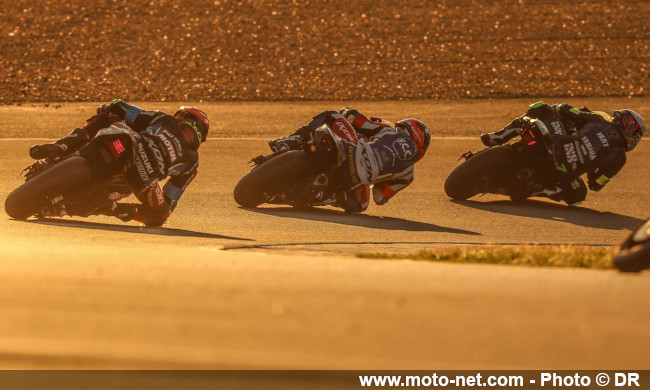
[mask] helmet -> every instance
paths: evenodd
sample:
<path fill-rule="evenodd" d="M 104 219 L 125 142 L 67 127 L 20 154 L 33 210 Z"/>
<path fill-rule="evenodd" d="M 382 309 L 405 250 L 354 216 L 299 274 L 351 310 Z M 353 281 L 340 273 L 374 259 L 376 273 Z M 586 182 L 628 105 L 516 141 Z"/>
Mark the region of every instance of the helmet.
<path fill-rule="evenodd" d="M 634 149 L 644 134 L 646 129 L 645 123 L 639 114 L 632 110 L 626 109 L 613 111 L 613 123 L 618 126 L 621 130 L 626 140 L 627 146 L 626 150 L 630 151 Z"/>
<path fill-rule="evenodd" d="M 395 127 L 397 131 L 412 138 L 416 145 L 419 151 L 419 155 L 418 160 L 420 160 L 424 155 L 430 143 L 431 136 L 428 126 L 418 119 L 410 118 L 402 119 L 395 123 Z"/>
<path fill-rule="evenodd" d="M 187 106 L 182 106 L 174 113 L 174 117 L 179 120 L 184 121 L 189 121 L 192 126 L 196 128 L 200 134 L 201 142 L 205 142 L 208 133 L 209 127 L 209 120 L 207 114 L 199 108 Z"/>

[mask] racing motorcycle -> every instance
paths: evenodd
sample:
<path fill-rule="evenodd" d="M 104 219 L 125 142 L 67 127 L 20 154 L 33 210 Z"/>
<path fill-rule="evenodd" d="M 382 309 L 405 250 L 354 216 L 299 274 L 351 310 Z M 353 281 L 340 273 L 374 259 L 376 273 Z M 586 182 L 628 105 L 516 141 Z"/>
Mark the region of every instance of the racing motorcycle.
<path fill-rule="evenodd" d="M 66 215 L 87 216 L 106 212 L 114 202 L 131 194 L 132 190 L 127 182 L 126 169 L 133 164 L 135 149 L 139 144 L 135 141 L 136 134 L 126 123 L 118 122 L 105 129 L 100 130 L 92 140 L 78 151 L 56 158 L 39 160 L 26 168 L 21 172 L 26 182 L 9 194 L 5 202 L 5 211 L 12 218 L 22 220 L 32 216 L 43 217 L 58 217 Z"/>
<path fill-rule="evenodd" d="M 265 203 L 289 205 L 301 208 L 311 207 L 316 200 L 326 198 L 342 189 L 340 169 L 342 164 L 346 159 L 346 155 L 343 140 L 353 144 L 357 142 L 356 134 L 351 134 L 343 128 L 325 124 L 314 131 L 313 139 L 295 150 L 282 150 L 266 155 L 259 155 L 248 162 L 253 169 L 239 181 L 234 190 L 234 200 L 243 207 L 253 208 Z"/>
<path fill-rule="evenodd" d="M 633 231 L 630 235 L 621 245 L 616 255 L 614 263 L 619 270 L 626 272 L 638 272 L 650 268 L 650 219 Z"/>
<path fill-rule="evenodd" d="M 506 195 L 515 200 L 519 200 L 537 196 L 544 196 L 557 200 L 561 200 L 561 189 L 557 186 L 554 178 L 553 147 L 549 130 L 541 120 L 523 116 L 523 124 L 520 139 L 509 144 L 490 147 L 475 153 L 469 152 L 462 155 L 460 159 L 466 159 L 453 170 L 445 181 L 444 190 L 449 197 L 456 200 L 464 200 L 479 194 L 489 193 Z M 561 122 L 557 121 L 553 125 L 553 134 L 565 134 L 566 130 Z"/>

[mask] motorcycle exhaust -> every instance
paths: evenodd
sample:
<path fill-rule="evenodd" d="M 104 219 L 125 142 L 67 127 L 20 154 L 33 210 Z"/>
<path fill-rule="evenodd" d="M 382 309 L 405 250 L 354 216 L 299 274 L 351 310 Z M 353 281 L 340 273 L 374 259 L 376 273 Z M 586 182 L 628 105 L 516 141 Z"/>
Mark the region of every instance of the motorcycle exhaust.
<path fill-rule="evenodd" d="M 327 175 L 323 174 L 319 174 L 314 180 L 310 186 L 314 189 L 319 189 L 327 187 L 328 183 L 328 179 Z"/>

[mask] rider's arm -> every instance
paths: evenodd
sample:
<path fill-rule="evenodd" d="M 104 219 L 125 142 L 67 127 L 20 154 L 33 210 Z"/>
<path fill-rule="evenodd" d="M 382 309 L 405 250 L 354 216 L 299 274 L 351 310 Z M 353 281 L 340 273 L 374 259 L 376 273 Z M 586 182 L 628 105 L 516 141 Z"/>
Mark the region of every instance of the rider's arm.
<path fill-rule="evenodd" d="M 157 110 L 152 111 L 150 110 L 144 110 L 137 106 L 125 102 L 120 99 L 116 99 L 107 105 L 102 104 L 98 109 L 98 114 L 105 113 L 111 113 L 117 115 L 120 119 L 124 121 L 136 131 L 140 131 L 146 129 L 150 123 L 162 116 L 168 115 Z"/>
<path fill-rule="evenodd" d="M 161 189 L 157 179 L 135 195 L 142 204 L 124 203 L 116 204 L 116 208 L 111 214 L 125 221 L 136 220 L 148 226 L 162 226 L 176 206 L 184 191 L 196 176 L 198 164 L 198 158 L 193 165 L 187 170 L 178 175 L 173 175 Z"/>
<path fill-rule="evenodd" d="M 617 153 L 612 153 L 604 159 L 603 163 L 595 169 L 587 173 L 589 188 L 593 191 L 600 191 L 623 167 L 626 161 L 626 156 L 624 152 L 619 152 Z"/>
<path fill-rule="evenodd" d="M 194 178 L 196 174 L 196 169 L 189 174 L 172 177 L 161 190 L 157 180 L 135 196 L 142 202 L 141 204 L 129 203 L 117 203 L 111 214 L 125 221 L 135 220 L 149 226 L 162 226 L 175 208 L 184 190 Z"/>
<path fill-rule="evenodd" d="M 405 188 L 412 183 L 413 179 L 412 177 L 409 179 L 393 179 L 385 181 L 380 182 L 373 185 L 373 199 L 376 204 L 381 205 L 386 203 L 395 195 L 400 191 Z"/>
<path fill-rule="evenodd" d="M 373 185 L 373 199 L 376 204 L 381 205 L 385 204 L 390 199 L 413 182 L 414 178 L 414 167 L 412 166 L 405 170 L 392 176 L 389 178 L 379 181 Z"/>
<path fill-rule="evenodd" d="M 567 122 L 571 122 L 575 124 L 578 129 L 582 128 L 586 123 L 597 121 L 601 122 L 605 120 L 602 116 L 585 110 L 581 110 L 571 106 L 565 103 L 561 103 L 553 106 L 561 120 L 566 123 Z"/>
<path fill-rule="evenodd" d="M 147 186 L 135 193 L 137 199 L 141 202 L 140 204 L 132 203 L 115 203 L 113 208 L 105 213 L 105 214 L 114 216 L 126 222 L 127 221 L 135 220 L 149 226 L 162 226 L 171 212 L 171 206 L 169 202 L 165 197 L 160 187 L 157 179 L 150 182 Z"/>
<path fill-rule="evenodd" d="M 163 187 L 163 191 L 165 198 L 166 202 L 170 203 L 170 212 L 174 210 L 177 204 L 185 190 L 193 180 L 196 177 L 197 171 L 196 165 L 193 170 L 190 171 L 177 176 L 172 176 L 168 181 Z"/>
<path fill-rule="evenodd" d="M 380 131 L 390 126 L 380 121 L 372 120 L 365 115 L 361 113 L 354 109 L 348 108 L 343 108 L 339 111 L 353 127 L 356 131 L 360 133 L 366 137 L 372 137 Z"/>

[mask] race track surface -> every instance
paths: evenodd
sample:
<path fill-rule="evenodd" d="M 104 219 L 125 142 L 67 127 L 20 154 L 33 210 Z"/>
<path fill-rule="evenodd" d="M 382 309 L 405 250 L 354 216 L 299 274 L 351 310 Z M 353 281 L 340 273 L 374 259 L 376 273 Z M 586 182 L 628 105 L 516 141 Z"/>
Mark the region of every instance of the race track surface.
<path fill-rule="evenodd" d="M 223 119 L 219 133 L 202 147 L 199 175 L 164 228 L 150 229 L 108 218 L 15 221 L 0 213 L 0 368 L 221 368 L 294 369 L 567 368 L 648 368 L 650 336 L 643 325 L 650 319 L 650 274 L 625 275 L 612 271 L 448 264 L 387 260 L 361 260 L 350 255 L 359 252 L 411 252 L 452 244 L 565 243 L 612 246 L 650 214 L 647 200 L 650 148 L 645 142 L 630 156 L 624 169 L 601 193 L 592 193 L 582 207 L 572 208 L 541 199 L 515 203 L 498 196 L 486 196 L 463 202 L 450 202 L 441 188 L 461 153 L 481 147 L 476 136 L 483 126 L 509 121 L 509 116 L 484 117 L 481 110 L 460 130 L 434 119 L 440 113 L 420 102 L 414 106 L 425 121 L 439 123 L 439 130 L 424 160 L 416 167 L 416 181 L 385 206 L 372 205 L 363 215 L 346 214 L 334 209 L 300 210 L 277 206 L 251 210 L 238 207 L 232 198 L 232 188 L 248 170 L 246 160 L 267 150 L 265 139 L 279 136 L 276 128 L 257 127 L 256 132 L 236 131 L 236 112 L 247 112 L 247 121 L 262 123 L 266 117 L 263 103 L 207 106 Z M 52 138 L 54 130 L 40 132 L 22 125 L 0 139 L 0 198 L 22 183 L 18 174 L 29 162 L 26 149 L 39 138 Z M 64 122 L 89 110 L 90 105 L 67 105 L 59 112 L 50 107 L 1 107 L 12 112 L 16 124 L 24 123 L 15 113 L 37 113 L 43 124 Z M 440 110 L 466 113 L 478 103 L 469 101 L 443 106 Z M 399 103 L 365 103 L 381 115 L 392 111 Z M 504 105 L 504 112 L 515 113 L 522 102 L 490 102 Z M 299 112 L 312 110 L 317 103 L 294 104 Z M 648 110 L 648 100 L 634 100 L 635 104 Z"/>

